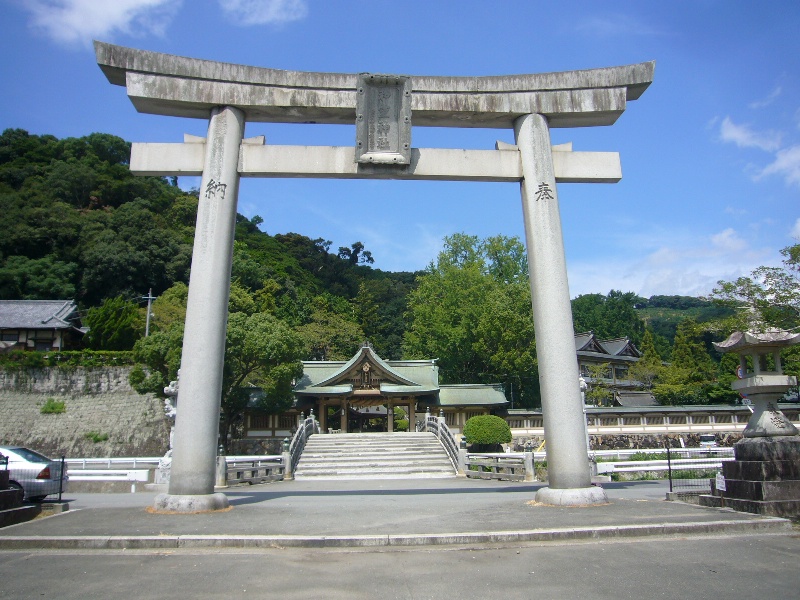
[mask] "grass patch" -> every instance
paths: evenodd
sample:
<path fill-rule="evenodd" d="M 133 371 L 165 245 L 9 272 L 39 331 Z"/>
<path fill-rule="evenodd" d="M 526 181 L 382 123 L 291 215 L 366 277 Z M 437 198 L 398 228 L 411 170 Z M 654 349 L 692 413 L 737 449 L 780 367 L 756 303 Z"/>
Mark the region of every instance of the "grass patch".
<path fill-rule="evenodd" d="M 105 433 L 102 433 L 94 431 L 91 431 L 84 434 L 84 438 L 90 440 L 94 443 L 98 443 L 109 440 L 109 435 Z"/>
<path fill-rule="evenodd" d="M 57 401 L 52 398 L 48 398 L 40 409 L 40 414 L 60 414 L 66 412 L 66 406 L 64 401 Z"/>

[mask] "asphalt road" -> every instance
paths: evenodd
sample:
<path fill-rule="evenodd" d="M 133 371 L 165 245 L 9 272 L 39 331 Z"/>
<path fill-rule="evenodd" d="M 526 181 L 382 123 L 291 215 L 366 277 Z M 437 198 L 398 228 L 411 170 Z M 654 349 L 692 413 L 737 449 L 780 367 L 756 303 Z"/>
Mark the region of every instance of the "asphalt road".
<path fill-rule="evenodd" d="M 781 533 L 737 533 L 660 537 L 625 537 L 600 540 L 490 543 L 470 546 L 394 546 L 326 549 L 276 547 L 257 549 L 47 550 L 0 550 L 0 599 L 58 598 L 86 600 L 116 598 L 226 598 L 242 596 L 311 600 L 322 599 L 535 599 L 608 598 L 777 599 L 800 598 L 800 528 Z M 754 519 L 749 515 L 664 501 L 667 483 L 651 481 L 606 484 L 610 505 L 590 508 L 536 507 L 528 505 L 537 486 L 496 482 L 447 480 L 439 482 L 370 482 L 273 484 L 231 489 L 228 493 L 235 508 L 226 513 L 209 515 L 152 516 L 144 509 L 152 503 L 152 494 L 67 494 L 71 512 L 0 530 L 0 535 L 91 535 L 98 532 L 161 535 L 172 533 L 267 533 L 273 530 L 288 533 L 370 533 L 503 528 L 601 526 L 608 524 Z"/>
<path fill-rule="evenodd" d="M 529 544 L 507 547 L 340 550 L 274 549 L 259 551 L 74 551 L 0 552 L 0 599 L 47 598 L 90 600 L 127 597 L 143 599 L 261 597 L 289 599 L 443 599 L 539 599 L 600 598 L 787 599 L 800 597 L 800 535 L 630 540 L 609 543 Z"/>

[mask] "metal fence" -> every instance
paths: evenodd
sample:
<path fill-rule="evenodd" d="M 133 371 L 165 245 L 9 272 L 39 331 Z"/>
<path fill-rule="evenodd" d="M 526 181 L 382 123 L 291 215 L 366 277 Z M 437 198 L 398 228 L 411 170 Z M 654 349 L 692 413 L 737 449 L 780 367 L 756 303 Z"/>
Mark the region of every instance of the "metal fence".
<path fill-rule="evenodd" d="M 690 494 L 704 494 L 711 493 L 711 480 L 715 478 L 717 474 L 721 472 L 722 462 L 734 460 L 729 449 L 710 448 L 700 450 L 676 449 L 666 448 L 670 492 Z"/>

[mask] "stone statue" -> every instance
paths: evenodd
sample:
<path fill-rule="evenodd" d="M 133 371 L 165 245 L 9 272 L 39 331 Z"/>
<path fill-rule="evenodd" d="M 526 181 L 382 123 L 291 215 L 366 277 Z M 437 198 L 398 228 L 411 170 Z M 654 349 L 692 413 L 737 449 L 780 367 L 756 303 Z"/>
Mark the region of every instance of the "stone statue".
<path fill-rule="evenodd" d="M 164 394 L 167 396 L 164 401 L 164 406 L 165 414 L 171 421 L 168 450 L 160 460 L 154 478 L 154 483 L 159 484 L 168 484 L 170 475 L 175 426 L 175 418 L 177 414 L 177 407 L 180 376 L 180 370 L 177 375 L 177 380 L 172 381 L 164 389 Z"/>

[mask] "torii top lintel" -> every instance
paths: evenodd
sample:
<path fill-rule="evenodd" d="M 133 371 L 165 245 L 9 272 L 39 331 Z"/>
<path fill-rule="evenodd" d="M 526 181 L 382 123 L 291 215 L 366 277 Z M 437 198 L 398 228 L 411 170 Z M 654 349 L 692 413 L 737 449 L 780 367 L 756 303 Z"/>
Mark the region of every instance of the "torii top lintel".
<path fill-rule="evenodd" d="M 139 112 L 164 115 L 207 119 L 214 106 L 233 106 L 244 111 L 247 121 L 276 122 L 354 124 L 356 111 L 358 76 L 353 74 L 321 73 L 279 70 L 196 59 L 123 47 L 95 41 L 97 63 L 112 84 L 126 86 L 128 95 Z M 525 114 L 536 113 L 545 115 L 551 128 L 612 125 L 624 110 L 627 101 L 638 99 L 652 81 L 655 61 L 630 65 L 586 70 L 535 74 L 477 77 L 411 76 L 413 125 L 458 127 L 512 128 L 515 118 Z"/>

